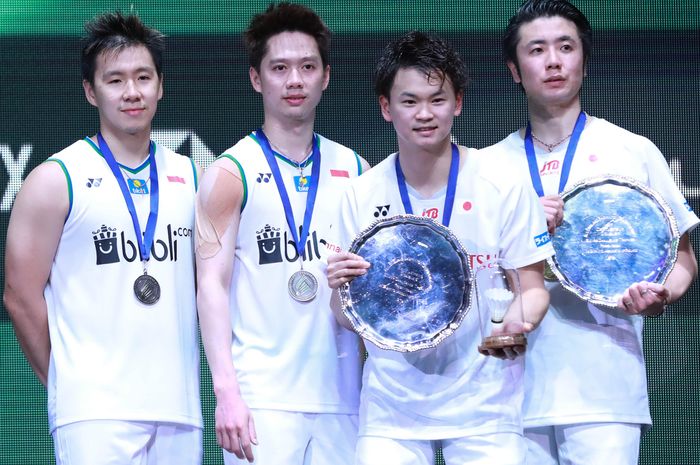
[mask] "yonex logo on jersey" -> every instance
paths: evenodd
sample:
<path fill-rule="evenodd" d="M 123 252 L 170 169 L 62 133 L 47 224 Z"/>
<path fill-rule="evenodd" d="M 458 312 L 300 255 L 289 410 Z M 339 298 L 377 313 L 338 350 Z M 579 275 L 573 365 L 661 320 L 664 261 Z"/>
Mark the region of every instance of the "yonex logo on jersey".
<path fill-rule="evenodd" d="M 534 237 L 534 240 L 537 247 L 540 247 L 545 245 L 551 241 L 550 234 L 546 231 L 541 234 Z"/>
<path fill-rule="evenodd" d="M 116 228 L 112 228 L 102 224 L 99 229 L 91 232 L 96 254 L 96 265 L 105 265 L 122 261 L 131 262 L 141 259 L 137 244 L 132 240 L 127 238 L 124 231 L 119 232 Z M 156 237 L 151 248 L 151 257 L 157 261 L 178 261 L 178 237 L 190 238 L 192 234 L 192 228 L 174 226 L 169 223 L 166 228 L 167 237 Z"/>
<path fill-rule="evenodd" d="M 102 178 L 88 178 L 86 185 L 89 188 L 95 187 L 99 187 L 101 184 Z"/>
<path fill-rule="evenodd" d="M 375 218 L 379 218 L 380 216 L 385 217 L 387 216 L 390 208 L 390 205 L 385 205 L 381 206 L 377 206 L 374 208 L 377 210 L 373 214 Z"/>
<path fill-rule="evenodd" d="M 256 230 L 256 236 L 258 247 L 260 265 L 276 263 L 281 263 L 284 261 L 293 262 L 298 259 L 298 254 L 294 240 L 288 232 L 280 233 L 281 229 L 267 224 L 260 230 Z M 320 245 L 326 246 L 325 240 L 319 240 L 316 231 L 312 231 L 306 243 L 302 257 L 303 260 L 308 261 L 321 258 L 319 249 Z M 298 233 L 301 234 L 301 226 Z"/>
<path fill-rule="evenodd" d="M 116 228 L 109 228 L 105 225 L 102 225 L 98 230 L 92 232 L 96 255 L 96 264 L 100 265 L 119 262 L 120 260 L 118 253 L 117 240 L 117 232 Z"/>
<path fill-rule="evenodd" d="M 550 160 L 544 164 L 541 170 L 540 169 L 540 174 L 545 175 L 550 174 L 555 171 L 559 169 L 560 164 L 559 160 Z"/>
<path fill-rule="evenodd" d="M 267 183 L 269 182 L 272 175 L 272 173 L 259 173 L 258 177 L 256 178 L 256 182 L 261 183 Z"/>
<path fill-rule="evenodd" d="M 423 217 L 427 217 L 433 219 L 437 219 L 439 214 L 439 209 L 437 208 L 430 208 L 428 209 L 424 209 L 423 213 L 422 214 Z"/>

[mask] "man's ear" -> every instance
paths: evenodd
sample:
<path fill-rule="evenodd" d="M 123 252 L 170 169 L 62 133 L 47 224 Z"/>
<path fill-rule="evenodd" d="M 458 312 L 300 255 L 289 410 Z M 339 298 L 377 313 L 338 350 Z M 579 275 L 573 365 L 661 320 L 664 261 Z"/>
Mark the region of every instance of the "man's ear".
<path fill-rule="evenodd" d="M 389 100 L 385 95 L 384 97 L 383 95 L 379 97 L 379 102 L 382 116 L 387 122 L 391 122 L 392 120 L 389 105 Z"/>
<path fill-rule="evenodd" d="M 86 98 L 90 104 L 96 107 L 98 106 L 94 90 L 92 84 L 87 80 L 83 80 L 82 82 L 84 91 Z"/>
<path fill-rule="evenodd" d="M 508 60 L 507 65 L 511 73 L 511 75 L 515 83 L 521 83 L 521 79 L 518 67 L 513 61 L 509 61 Z"/>
<path fill-rule="evenodd" d="M 249 69 L 249 76 L 251 84 L 255 91 L 259 92 L 257 93 L 262 93 L 262 89 L 260 76 L 258 72 L 255 68 L 251 66 Z"/>

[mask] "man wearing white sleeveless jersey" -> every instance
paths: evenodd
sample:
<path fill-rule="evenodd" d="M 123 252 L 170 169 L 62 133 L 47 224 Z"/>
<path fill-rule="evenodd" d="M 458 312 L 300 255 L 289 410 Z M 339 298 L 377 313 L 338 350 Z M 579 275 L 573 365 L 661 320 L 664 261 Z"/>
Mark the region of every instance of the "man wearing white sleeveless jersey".
<path fill-rule="evenodd" d="M 461 113 L 467 76 L 460 57 L 442 39 L 414 31 L 387 45 L 376 67 L 375 86 L 384 119 L 394 124 L 400 150 L 354 181 L 344 195 L 336 224 L 342 234 L 341 247 L 346 250 L 355 235 L 372 224 L 378 211 L 386 212 L 386 217 L 407 213 L 438 212 L 434 216 L 453 232 L 474 259 L 475 270 L 494 265 L 498 257 L 518 268 L 525 322 L 509 312 L 504 326 L 510 332 L 528 332 L 538 324 L 548 306 L 548 296 L 543 283 L 543 260 L 553 253 L 546 232 L 545 218 L 534 195 L 516 171 L 511 170 L 501 157 L 484 157 L 477 151 L 451 143 L 452 120 Z M 522 397 L 523 347 L 492 353 L 504 359 L 479 354 L 482 330 L 478 307 L 469 311 L 457 331 L 436 347 L 408 353 L 386 350 L 366 341 L 368 356 L 364 369 L 356 464 L 431 465 L 437 447 L 441 447 L 446 464 L 522 465 L 525 451 L 520 416 Z M 357 255 L 344 252 L 328 257 L 328 283 L 334 289 L 363 273 L 372 265 Z M 337 311 L 339 321 L 351 327 L 344 315 Z"/>
<path fill-rule="evenodd" d="M 162 34 L 143 25 L 137 17 L 111 13 L 99 16 L 86 25 L 87 36 L 81 59 L 85 98 L 99 110 L 99 133 L 74 143 L 31 171 L 17 197 L 10 220 L 7 239 L 5 304 L 13 321 L 21 347 L 41 382 L 47 386 L 49 420 L 58 464 L 84 465 L 107 464 L 201 464 L 202 441 L 198 370 L 199 355 L 195 304 L 193 234 L 197 169 L 190 160 L 150 141 L 151 122 L 162 94 Z"/>
<path fill-rule="evenodd" d="M 559 193 L 587 177 L 622 174 L 655 191 L 670 205 L 681 235 L 677 260 L 664 284 L 641 282 L 631 285 L 619 300 L 615 309 L 595 306 L 567 291 L 557 282 L 547 283 L 551 296 L 550 308 L 540 327 L 531 334 L 531 344 L 526 356 L 526 390 L 524 408 L 525 431 L 528 444 L 528 464 L 537 465 L 637 465 L 641 432 L 651 424 L 642 341 L 643 317 L 661 315 L 665 306 L 682 297 L 696 275 L 697 266 L 688 234 L 699 223 L 672 179 L 664 157 L 650 140 L 581 111 L 580 91 L 591 49 L 592 36 L 591 27 L 585 16 L 569 2 L 562 0 L 526 1 L 511 19 L 503 37 L 503 51 L 514 81 L 521 85 L 527 97 L 529 124 L 486 151 L 491 156 L 508 156 L 508 165 L 516 167 L 538 191 L 548 222 L 550 232 L 556 234 L 565 209 Z"/>
<path fill-rule="evenodd" d="M 331 221 L 341 193 L 351 178 L 358 176 L 367 165 L 354 151 L 314 133 L 315 110 L 329 80 L 328 49 L 330 32 L 314 11 L 300 5 L 281 3 L 254 17 L 244 35 L 250 59 L 250 78 L 253 88 L 263 96 L 264 124 L 229 149 L 207 170 L 198 199 L 197 230 L 198 301 L 202 335 L 216 395 L 216 434 L 228 465 L 252 460 L 261 465 L 351 464 L 355 448 L 361 359 L 356 335 L 338 326 L 329 307 L 330 291 L 322 279 L 326 255 L 338 247 Z"/>

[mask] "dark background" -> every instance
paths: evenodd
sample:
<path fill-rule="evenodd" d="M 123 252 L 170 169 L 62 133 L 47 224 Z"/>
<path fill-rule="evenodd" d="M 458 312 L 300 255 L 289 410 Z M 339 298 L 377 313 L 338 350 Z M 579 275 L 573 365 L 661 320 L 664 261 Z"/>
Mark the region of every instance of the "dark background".
<path fill-rule="evenodd" d="M 0 8 L 0 185 L 3 198 L 0 208 L 0 251 L 4 257 L 4 239 L 11 203 L 19 184 L 9 182 L 11 169 L 16 180 L 53 153 L 97 130 L 97 112 L 85 101 L 79 76 L 80 25 L 96 13 L 120 7 L 127 12 L 133 3 L 146 22 L 168 34 L 165 70 L 165 95 L 154 123 L 154 138 L 205 165 L 262 122 L 261 101 L 250 86 L 240 32 L 253 12 L 263 9 L 267 2 L 203 2 L 195 7 L 189 2 L 37 1 L 28 6 L 24 2 L 4 0 Z M 455 123 L 454 138 L 463 145 L 479 148 L 496 142 L 525 123 L 525 99 L 500 59 L 499 34 L 519 2 L 355 1 L 342 2 L 305 1 L 320 13 L 334 32 L 331 56 L 331 83 L 318 109 L 317 132 L 355 149 L 374 165 L 396 148 L 392 127 L 382 119 L 370 85 L 373 64 L 385 42 L 414 27 L 438 32 L 456 47 L 470 67 L 472 82 L 466 94 L 464 111 Z M 695 211 L 700 207 L 700 178 L 698 158 L 700 143 L 700 1 L 680 1 L 666 7 L 661 1 L 574 1 L 588 16 L 594 27 L 594 52 L 582 94 L 585 111 L 652 139 L 666 156 L 676 180 Z M 700 361 L 699 315 L 700 291 L 697 284 L 661 318 L 646 321 L 645 344 L 654 428 L 643 437 L 640 464 L 700 465 Z M 54 463 L 45 410 L 46 395 L 19 350 L 4 308 L 0 308 L 0 465 Z M 222 464 L 213 434 L 213 397 L 207 367 L 202 361 L 202 393 L 205 418 L 205 464 Z M 31 155 L 24 169 L 18 159 L 20 153 Z M 696 233 L 691 234 L 696 249 L 700 249 Z M 0 272 L 0 285 L 4 285 L 4 273 Z"/>

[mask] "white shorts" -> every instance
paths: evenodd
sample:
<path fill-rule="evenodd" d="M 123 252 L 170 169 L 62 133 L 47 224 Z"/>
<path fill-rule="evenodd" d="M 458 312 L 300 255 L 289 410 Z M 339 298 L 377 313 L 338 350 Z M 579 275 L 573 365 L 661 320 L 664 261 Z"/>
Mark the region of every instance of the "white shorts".
<path fill-rule="evenodd" d="M 202 430 L 194 426 L 170 423 L 121 421 L 117 420 L 91 420 L 72 423 L 56 428 L 52 434 L 57 465 L 199 465 L 202 461 Z"/>
<path fill-rule="evenodd" d="M 638 465 L 642 426 L 638 424 L 620 423 L 587 423 L 583 424 L 549 426 L 524 429 L 527 447 L 527 465 Z"/>
<path fill-rule="evenodd" d="M 308 413 L 255 409 L 251 409 L 253 416 L 258 442 L 258 446 L 253 446 L 254 464 L 262 465 L 352 465 L 354 457 L 358 426 L 358 415 Z M 223 449 L 224 461 L 226 465 L 249 465 L 245 459 L 239 459 L 234 455 Z"/>
<path fill-rule="evenodd" d="M 371 436 L 363 436 L 358 439 L 356 459 L 356 465 L 433 465 L 436 452 L 438 447 L 442 448 L 442 455 L 446 465 L 523 465 L 525 457 L 525 446 L 523 437 L 516 433 L 494 433 L 494 434 L 471 436 L 437 441 L 425 440 L 401 440 Z"/>

